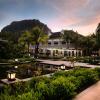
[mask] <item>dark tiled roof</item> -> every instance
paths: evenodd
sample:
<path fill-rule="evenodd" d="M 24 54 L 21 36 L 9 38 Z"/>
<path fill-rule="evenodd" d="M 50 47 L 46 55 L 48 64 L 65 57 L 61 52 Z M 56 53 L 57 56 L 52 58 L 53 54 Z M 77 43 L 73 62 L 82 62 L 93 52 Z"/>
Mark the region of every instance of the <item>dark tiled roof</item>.
<path fill-rule="evenodd" d="M 52 35 L 50 36 L 50 40 L 51 39 L 61 38 L 62 36 L 61 32 L 56 32 L 52 33 Z"/>

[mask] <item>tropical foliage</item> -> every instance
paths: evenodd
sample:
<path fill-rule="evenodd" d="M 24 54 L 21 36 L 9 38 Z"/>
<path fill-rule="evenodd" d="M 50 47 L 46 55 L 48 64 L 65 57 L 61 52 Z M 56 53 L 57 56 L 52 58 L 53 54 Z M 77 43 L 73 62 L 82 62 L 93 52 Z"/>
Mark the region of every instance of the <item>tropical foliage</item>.
<path fill-rule="evenodd" d="M 46 77 L 34 77 L 31 81 L 24 83 L 18 83 L 7 86 L 6 85 L 2 91 L 1 90 L 0 99 L 3 100 L 48 100 L 72 100 L 72 97 L 73 99 L 75 95 L 89 86 L 93 84 L 99 80 L 100 78 L 100 68 L 92 69 L 84 69 L 76 68 L 76 69 L 69 71 L 63 71 L 57 72 L 52 76 L 50 78 Z"/>
<path fill-rule="evenodd" d="M 21 47 L 27 48 L 27 52 L 29 53 L 29 48 L 31 44 L 33 44 L 34 41 L 33 40 L 34 34 L 30 33 L 32 32 L 26 31 L 21 35 L 21 37 L 19 39 L 19 44 L 23 46 Z"/>
<path fill-rule="evenodd" d="M 49 34 L 47 33 L 52 31 L 43 23 L 38 20 L 34 19 L 32 20 L 27 20 L 15 21 L 11 23 L 11 24 L 6 26 L 1 30 L 0 37 L 4 38 L 2 39 L 7 39 L 7 40 L 15 42 L 13 43 L 18 43 L 19 38 L 23 33 L 23 32 L 32 30 L 34 28 L 38 26 L 39 28 L 43 30 L 44 33 Z"/>
<path fill-rule="evenodd" d="M 40 43 L 46 43 L 47 39 L 48 39 L 48 35 L 43 32 L 43 30 L 38 27 L 36 27 L 32 29 L 31 32 L 31 33 L 35 35 L 33 37 L 35 49 L 35 57 L 37 57 L 39 52 L 39 47 Z"/>

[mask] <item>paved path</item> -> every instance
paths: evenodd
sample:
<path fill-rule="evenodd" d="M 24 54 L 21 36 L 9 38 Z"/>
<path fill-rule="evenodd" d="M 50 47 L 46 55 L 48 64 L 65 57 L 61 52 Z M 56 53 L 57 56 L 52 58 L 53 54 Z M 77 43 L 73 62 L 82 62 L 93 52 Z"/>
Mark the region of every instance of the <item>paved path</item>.
<path fill-rule="evenodd" d="M 100 100 L 100 81 L 98 82 L 92 86 L 82 92 L 78 95 L 77 95 L 75 99 L 72 100 Z"/>
<path fill-rule="evenodd" d="M 49 60 L 45 60 L 37 59 L 37 61 L 39 61 L 44 64 L 57 65 L 58 66 L 64 64 L 66 66 L 72 66 L 72 63 L 69 61 L 57 61 Z M 75 61 L 74 66 L 79 66 L 83 67 L 92 68 L 100 67 L 100 65 L 93 65 L 86 63 L 76 62 Z"/>

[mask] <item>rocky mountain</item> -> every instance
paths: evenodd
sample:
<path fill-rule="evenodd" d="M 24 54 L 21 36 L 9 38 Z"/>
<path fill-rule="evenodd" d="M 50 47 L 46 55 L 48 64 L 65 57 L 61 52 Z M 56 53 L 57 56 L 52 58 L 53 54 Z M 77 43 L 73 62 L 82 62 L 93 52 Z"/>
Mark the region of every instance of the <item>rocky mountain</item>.
<path fill-rule="evenodd" d="M 44 33 L 48 34 L 49 33 L 52 31 L 47 27 L 48 26 L 38 20 L 34 19 L 33 20 L 29 20 L 15 21 L 13 22 L 9 25 L 8 25 L 1 30 L 0 37 L 2 37 L 2 38 L 14 41 L 17 41 L 20 35 L 26 30 L 30 30 L 35 27 L 37 26 L 41 28 L 42 30 L 43 28 Z"/>

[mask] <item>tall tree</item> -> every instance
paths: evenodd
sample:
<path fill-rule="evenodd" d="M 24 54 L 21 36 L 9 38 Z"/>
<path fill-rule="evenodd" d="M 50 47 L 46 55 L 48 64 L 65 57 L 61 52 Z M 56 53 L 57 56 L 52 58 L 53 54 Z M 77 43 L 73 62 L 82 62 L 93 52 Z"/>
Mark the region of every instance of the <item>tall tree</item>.
<path fill-rule="evenodd" d="M 96 41 L 99 49 L 100 47 L 100 23 L 99 23 L 96 30 Z"/>
<path fill-rule="evenodd" d="M 81 46 L 83 49 L 84 55 L 89 56 L 91 55 L 93 50 L 95 49 L 96 45 L 96 43 L 94 35 L 90 35 L 86 37 L 85 36 L 84 40 L 81 41 Z"/>
<path fill-rule="evenodd" d="M 65 30 L 64 32 L 63 39 L 67 42 L 69 42 L 70 39 L 70 42 L 74 44 L 75 48 L 78 49 L 78 47 L 82 46 L 81 45 L 81 39 L 82 41 L 85 37 L 79 34 L 77 33 L 79 32 L 75 32 L 72 30 Z"/>
<path fill-rule="evenodd" d="M 39 44 L 42 43 L 46 43 L 47 39 L 48 39 L 48 35 L 43 32 L 43 29 L 38 28 L 40 27 L 36 27 L 32 29 L 31 32 L 31 33 L 35 35 L 33 37 L 35 48 L 35 55 L 33 55 L 37 58 L 39 51 Z"/>
<path fill-rule="evenodd" d="M 23 47 L 27 48 L 28 55 L 29 53 L 29 48 L 32 43 L 34 43 L 34 38 L 33 40 L 34 34 L 30 33 L 32 32 L 26 31 L 21 35 L 20 39 L 19 37 L 19 42 Z"/>

